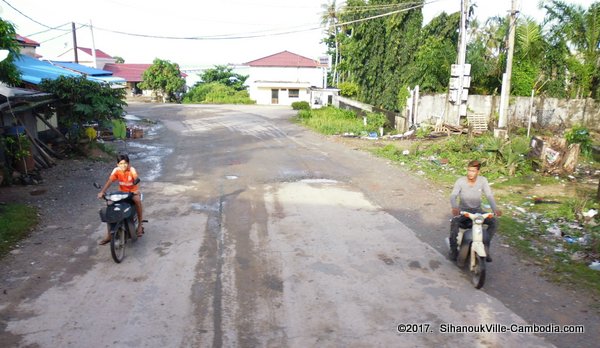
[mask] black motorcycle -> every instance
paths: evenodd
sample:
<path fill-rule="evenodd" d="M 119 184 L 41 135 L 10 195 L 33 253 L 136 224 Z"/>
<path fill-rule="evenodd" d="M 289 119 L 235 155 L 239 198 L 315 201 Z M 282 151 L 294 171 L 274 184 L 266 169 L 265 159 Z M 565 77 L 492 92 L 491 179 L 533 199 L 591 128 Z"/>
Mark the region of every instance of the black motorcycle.
<path fill-rule="evenodd" d="M 137 238 L 138 217 L 137 212 L 133 198 L 133 193 L 118 191 L 104 194 L 103 197 L 106 202 L 106 206 L 99 210 L 101 221 L 107 223 L 111 236 L 110 246 L 112 258 L 116 263 L 120 263 L 124 259 L 126 243 L 130 240 L 136 242 Z M 94 183 L 95 187 L 101 189 L 100 184 Z M 139 184 L 139 178 L 134 181 L 134 184 Z M 142 221 L 147 223 L 147 220 Z"/>

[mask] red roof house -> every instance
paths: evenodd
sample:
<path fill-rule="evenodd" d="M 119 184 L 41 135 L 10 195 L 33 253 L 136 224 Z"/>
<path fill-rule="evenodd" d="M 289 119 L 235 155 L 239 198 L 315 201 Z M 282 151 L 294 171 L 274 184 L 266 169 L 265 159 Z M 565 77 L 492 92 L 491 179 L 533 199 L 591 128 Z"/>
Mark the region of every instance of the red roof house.
<path fill-rule="evenodd" d="M 142 74 L 153 64 L 107 64 L 104 66 L 104 70 L 113 72 L 113 76 L 117 76 L 123 78 L 128 82 L 139 82 L 143 81 Z"/>
<path fill-rule="evenodd" d="M 96 58 L 109 59 L 113 59 L 113 57 L 111 56 L 99 49 L 97 49 L 95 50 L 96 54 Z M 78 50 L 90 56 L 93 56 L 93 52 L 91 48 L 79 47 L 78 46 Z"/>
<path fill-rule="evenodd" d="M 25 37 L 18 34 L 16 34 L 15 37 L 20 47 L 20 52 L 22 55 L 26 55 L 35 58 L 37 58 L 42 57 L 36 53 L 36 48 L 40 46 L 40 44 L 39 43 L 35 41 Z"/>
<path fill-rule="evenodd" d="M 305 101 L 310 102 L 311 98 L 311 88 L 316 87 L 323 87 L 323 82 L 326 71 L 319 65 L 318 61 L 287 51 L 277 53 L 242 64 L 249 67 L 249 76 L 246 81 L 248 85 L 249 89 L 250 98 L 254 100 L 259 104 L 272 104 L 289 105 L 297 101 Z"/>
<path fill-rule="evenodd" d="M 318 61 L 293 53 L 286 50 L 272 55 L 254 60 L 243 64 L 252 67 L 298 67 L 315 68 L 319 66 Z"/>

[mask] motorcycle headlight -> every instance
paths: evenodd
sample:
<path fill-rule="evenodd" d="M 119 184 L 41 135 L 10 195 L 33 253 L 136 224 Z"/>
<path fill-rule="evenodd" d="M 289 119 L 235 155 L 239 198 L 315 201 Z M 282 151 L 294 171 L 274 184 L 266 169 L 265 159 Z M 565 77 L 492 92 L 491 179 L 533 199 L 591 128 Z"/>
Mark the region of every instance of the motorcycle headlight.
<path fill-rule="evenodd" d="M 483 224 L 484 220 L 484 218 L 480 216 L 479 216 L 475 218 L 474 222 L 477 224 Z"/>
<path fill-rule="evenodd" d="M 108 199 L 114 202 L 116 202 L 127 198 L 129 194 L 127 193 L 113 193 L 107 196 Z"/>

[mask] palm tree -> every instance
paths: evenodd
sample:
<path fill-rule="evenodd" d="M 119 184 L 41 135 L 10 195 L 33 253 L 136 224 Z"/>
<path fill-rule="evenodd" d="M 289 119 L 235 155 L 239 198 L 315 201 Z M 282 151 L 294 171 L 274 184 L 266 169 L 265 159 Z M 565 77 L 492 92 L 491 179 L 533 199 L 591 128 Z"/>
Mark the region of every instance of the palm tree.
<path fill-rule="evenodd" d="M 339 83 L 339 79 L 337 71 L 337 67 L 339 62 L 339 43 L 338 36 L 339 32 L 338 21 L 339 13 L 340 9 L 337 8 L 336 0 L 331 0 L 330 2 L 321 6 L 323 10 L 322 19 L 321 24 L 327 27 L 327 34 L 329 37 L 333 36 L 335 46 L 333 66 L 332 83 L 336 85 Z"/>
<path fill-rule="evenodd" d="M 549 34 L 554 43 L 564 42 L 570 49 L 573 57 L 571 73 L 576 75 L 575 80 L 579 83 L 577 95 L 585 97 L 600 98 L 600 2 L 594 2 L 587 11 L 581 5 L 569 4 L 559 0 L 550 0 L 541 7 L 546 10 L 546 16 L 544 24 L 549 26 Z"/>

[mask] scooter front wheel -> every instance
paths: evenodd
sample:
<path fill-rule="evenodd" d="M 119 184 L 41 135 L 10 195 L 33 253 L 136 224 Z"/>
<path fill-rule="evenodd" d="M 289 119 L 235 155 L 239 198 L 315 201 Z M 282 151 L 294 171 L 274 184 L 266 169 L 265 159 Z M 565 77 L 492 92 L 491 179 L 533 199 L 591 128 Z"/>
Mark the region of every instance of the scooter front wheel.
<path fill-rule="evenodd" d="M 120 263 L 124 258 L 125 254 L 126 232 L 124 226 L 121 225 L 114 231 L 112 236 L 110 246 L 111 244 L 111 254 L 113 259 L 116 263 Z"/>
<path fill-rule="evenodd" d="M 475 264 L 474 269 L 470 272 L 472 272 L 472 282 L 475 288 L 479 289 L 483 287 L 485 281 L 486 273 L 486 264 L 485 257 L 479 256 L 475 254 Z"/>

